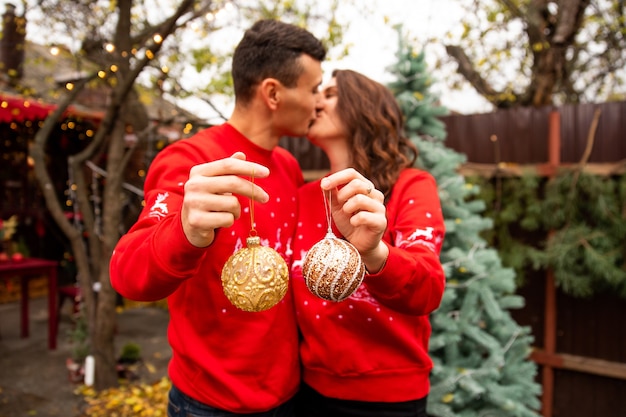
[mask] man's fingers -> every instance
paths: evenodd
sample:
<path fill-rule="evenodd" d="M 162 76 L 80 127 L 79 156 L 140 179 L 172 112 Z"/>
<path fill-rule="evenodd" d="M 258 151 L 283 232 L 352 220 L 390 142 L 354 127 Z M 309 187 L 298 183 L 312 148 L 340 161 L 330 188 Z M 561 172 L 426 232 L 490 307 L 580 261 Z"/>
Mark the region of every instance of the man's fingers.
<path fill-rule="evenodd" d="M 207 194 L 213 194 L 224 195 L 235 194 L 253 199 L 262 203 L 269 201 L 269 196 L 261 187 L 249 180 L 235 175 L 226 175 L 214 177 L 207 177 L 203 175 L 196 175 L 190 177 L 185 184 L 185 194 L 193 193 L 197 193 L 202 195 Z"/>
<path fill-rule="evenodd" d="M 200 215 L 194 212 L 205 213 L 230 212 L 234 218 L 239 218 L 241 209 L 237 197 L 231 194 L 204 194 L 190 193 L 185 203 L 194 211 L 193 215 Z M 196 222 L 189 221 L 193 224 Z"/>
<path fill-rule="evenodd" d="M 203 175 L 201 176 L 213 177 L 225 175 L 236 175 L 251 178 L 266 178 L 269 174 L 269 169 L 262 165 L 238 158 L 246 156 L 242 153 L 238 152 L 231 157 L 209 162 L 204 164 L 193 166 L 190 172 L 190 176 Z"/>
<path fill-rule="evenodd" d="M 266 178 L 269 174 L 269 169 L 262 165 L 247 161 L 244 153 L 236 152 L 230 157 L 191 167 L 189 178 L 184 186 L 184 195 L 182 211 L 182 221 L 185 234 L 191 243 L 199 247 L 205 247 L 213 241 L 215 229 L 229 227 L 241 216 L 241 206 L 238 198 L 245 197 L 265 204 L 269 199 L 269 195 L 259 186 L 254 183 L 254 178 Z"/>
<path fill-rule="evenodd" d="M 238 216 L 229 211 L 216 212 L 193 210 L 187 217 L 187 223 L 195 230 L 213 230 L 219 228 L 226 228 L 232 226 L 234 222 L 239 216 L 240 212 L 237 209 Z M 211 225 L 207 229 L 206 225 Z"/>

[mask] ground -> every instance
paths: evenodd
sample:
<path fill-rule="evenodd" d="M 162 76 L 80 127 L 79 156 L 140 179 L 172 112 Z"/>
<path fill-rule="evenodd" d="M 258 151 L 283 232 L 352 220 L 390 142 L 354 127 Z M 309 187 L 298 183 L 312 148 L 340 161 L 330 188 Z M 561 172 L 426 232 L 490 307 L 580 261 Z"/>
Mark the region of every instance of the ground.
<path fill-rule="evenodd" d="M 69 301 L 63 308 L 59 324 L 58 345 L 56 350 L 48 350 L 47 338 L 48 318 L 46 296 L 30 300 L 29 310 L 30 338 L 20 338 L 19 301 L 0 304 L 0 417 L 22 417 L 26 416 L 47 417 L 79 417 L 84 407 L 83 397 L 75 393 L 79 385 L 70 382 L 65 360 L 71 356 L 72 348 L 68 335 L 72 328 L 71 307 Z M 154 382 L 167 375 L 167 366 L 171 353 L 166 336 L 166 329 L 169 318 L 167 310 L 157 307 L 140 307 L 124 309 L 118 316 L 118 333 L 116 337 L 116 351 L 120 351 L 124 344 L 131 342 L 140 345 L 142 358 L 145 365 L 139 366 L 138 373 L 141 379 L 148 383 Z"/>

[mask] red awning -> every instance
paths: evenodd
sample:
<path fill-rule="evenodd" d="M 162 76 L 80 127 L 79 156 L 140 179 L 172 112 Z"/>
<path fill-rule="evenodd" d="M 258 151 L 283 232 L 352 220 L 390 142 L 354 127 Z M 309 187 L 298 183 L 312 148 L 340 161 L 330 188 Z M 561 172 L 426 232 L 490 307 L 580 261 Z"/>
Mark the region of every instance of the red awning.
<path fill-rule="evenodd" d="M 44 119 L 57 108 L 57 105 L 45 103 L 36 99 L 0 93 L 0 123 L 17 122 L 22 122 L 26 120 L 40 120 Z M 105 114 L 102 112 L 88 111 L 80 110 L 73 106 L 69 106 L 64 113 L 63 117 L 76 117 L 89 119 L 95 122 L 100 122 Z"/>

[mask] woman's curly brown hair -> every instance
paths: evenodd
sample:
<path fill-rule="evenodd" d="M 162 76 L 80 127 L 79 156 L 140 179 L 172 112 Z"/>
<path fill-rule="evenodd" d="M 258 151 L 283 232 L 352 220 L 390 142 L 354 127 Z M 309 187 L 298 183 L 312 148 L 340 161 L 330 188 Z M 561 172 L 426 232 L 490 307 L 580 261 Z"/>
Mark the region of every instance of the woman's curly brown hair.
<path fill-rule="evenodd" d="M 394 96 L 387 87 L 359 73 L 349 70 L 335 70 L 332 75 L 336 80 L 338 100 L 336 110 L 348 131 L 353 153 L 352 166 L 366 177 L 373 181 L 374 184 L 385 196 L 387 202 L 392 188 L 402 169 L 412 166 L 418 155 L 417 147 L 404 135 L 404 116 Z"/>

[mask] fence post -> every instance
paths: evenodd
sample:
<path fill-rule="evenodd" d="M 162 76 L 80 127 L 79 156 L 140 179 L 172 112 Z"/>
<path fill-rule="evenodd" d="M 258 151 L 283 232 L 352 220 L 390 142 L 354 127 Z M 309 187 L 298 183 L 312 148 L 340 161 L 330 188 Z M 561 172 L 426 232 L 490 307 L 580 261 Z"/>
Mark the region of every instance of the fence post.
<path fill-rule="evenodd" d="M 552 355 L 556 353 L 556 325 L 557 321 L 556 294 L 556 288 L 553 271 L 550 267 L 546 272 L 545 301 L 544 342 L 544 350 L 548 355 Z M 556 109 L 550 113 L 549 120 L 549 136 L 548 147 L 549 169 L 549 178 L 553 178 L 558 169 L 560 162 L 561 135 L 560 130 L 560 114 Z M 542 371 L 542 384 L 543 388 L 542 401 L 542 413 L 543 417 L 552 417 L 552 413 L 554 392 L 554 370 L 551 364 L 544 363 Z"/>

